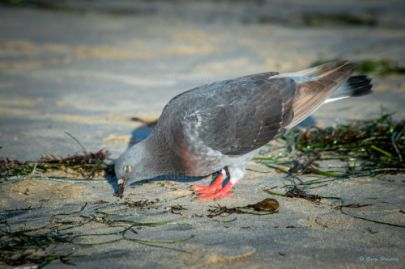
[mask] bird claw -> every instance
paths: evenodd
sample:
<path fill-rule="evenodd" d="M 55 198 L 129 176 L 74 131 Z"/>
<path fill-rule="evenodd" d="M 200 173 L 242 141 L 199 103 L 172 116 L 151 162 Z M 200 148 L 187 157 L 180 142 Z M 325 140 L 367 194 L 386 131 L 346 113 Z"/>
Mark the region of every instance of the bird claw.
<path fill-rule="evenodd" d="M 223 191 L 223 189 L 215 193 L 212 193 L 202 194 L 197 197 L 197 199 L 201 201 L 212 200 L 220 199 L 231 195 L 233 193 L 230 191 Z"/>
<path fill-rule="evenodd" d="M 192 184 L 192 189 L 195 193 L 200 194 L 205 194 L 214 193 L 221 189 L 221 186 L 212 186 L 214 185 L 207 186 L 194 184 L 193 186 Z"/>
<path fill-rule="evenodd" d="M 202 194 L 216 193 L 222 189 L 222 184 L 225 176 L 225 172 L 223 170 L 215 179 L 212 184 L 208 186 L 199 185 L 195 184 L 191 186 L 193 190 L 197 195 Z"/>
<path fill-rule="evenodd" d="M 220 186 L 221 187 L 214 190 L 216 191 L 205 192 L 204 194 L 204 192 L 200 190 L 197 194 L 197 199 L 201 201 L 208 200 L 214 200 L 223 198 L 231 195 L 232 194 L 231 189 L 232 189 L 234 184 L 230 182 L 228 182 L 223 188 L 221 184 Z M 202 190 L 207 190 L 208 188 L 204 189 Z"/>
<path fill-rule="evenodd" d="M 226 176 L 226 174 L 225 170 L 222 170 L 220 174 L 217 175 L 217 176 L 211 185 L 207 186 L 199 185 L 192 185 L 192 188 L 196 195 L 197 195 L 197 199 L 201 201 L 208 200 L 214 200 L 223 198 L 231 195 L 232 194 L 231 190 L 236 182 L 228 181 L 225 186 L 223 186 L 223 182 Z"/>

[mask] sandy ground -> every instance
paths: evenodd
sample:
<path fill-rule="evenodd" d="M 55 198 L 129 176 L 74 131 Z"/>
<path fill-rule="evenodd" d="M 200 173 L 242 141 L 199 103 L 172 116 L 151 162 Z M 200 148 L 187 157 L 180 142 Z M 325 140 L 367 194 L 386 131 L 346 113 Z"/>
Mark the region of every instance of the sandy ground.
<path fill-rule="evenodd" d="M 115 159 L 127 146 L 131 139 L 140 139 L 148 132 L 137 122 L 131 121 L 131 116 L 155 118 L 169 99 L 182 91 L 207 82 L 265 71 L 292 71 L 306 67 L 316 60 L 341 57 L 354 60 L 387 58 L 405 67 L 404 1 L 306 1 L 290 1 L 222 2 L 218 4 L 209 1 L 172 4 L 164 2 L 141 2 L 135 5 L 129 1 L 102 1 L 92 4 L 74 1 L 58 10 L 0 7 L 0 157 L 21 160 L 34 160 L 47 153 L 64 156 L 78 152 L 80 148 L 64 131 L 71 133 L 91 152 L 105 147 Z M 342 200 L 323 199 L 318 203 L 298 199 L 271 196 L 262 190 L 271 188 L 282 194 L 291 183 L 284 175 L 252 163 L 251 170 L 237 187 L 233 197 L 217 202 L 202 203 L 193 198 L 188 182 L 151 182 L 131 188 L 123 200 L 112 197 L 112 186 L 105 181 L 85 183 L 31 178 L 29 177 L 0 183 L 0 215 L 16 228 L 24 224 L 37 225 L 51 223 L 53 214 L 76 211 L 87 203 L 83 211 L 66 217 L 76 219 L 82 216 L 99 216 L 99 210 L 109 210 L 109 217 L 140 222 L 165 221 L 170 223 L 153 227 L 136 226 L 137 234 L 131 234 L 132 238 L 158 240 L 173 240 L 194 236 L 186 241 L 168 245 L 171 249 L 147 245 L 127 240 L 90 247 L 68 245 L 61 247 L 87 256 L 70 258 L 79 268 L 294 268 L 298 267 L 343 268 L 400 268 L 405 259 L 405 196 L 403 175 L 339 180 L 308 186 L 305 191 L 323 196 L 338 197 Z M 331 125 L 353 119 L 366 119 L 379 116 L 382 112 L 396 112 L 395 118 L 405 118 L 404 102 L 405 77 L 393 75 L 384 78 L 374 77 L 375 94 L 323 107 L 313 117 L 320 124 Z M 209 210 L 218 204 L 230 207 L 252 204 L 270 197 L 279 200 L 279 213 L 262 216 L 239 214 L 209 218 Z M 373 25 L 346 25 L 336 22 L 329 25 L 307 25 L 303 17 L 313 14 L 340 14 L 345 12 L 365 21 L 374 20 Z M 113 229 L 95 221 L 74 229 L 78 233 L 104 233 Z M 134 208 L 122 203 L 144 199 L 156 202 L 143 208 Z M 91 242 L 110 240 L 112 236 L 95 236 L 81 239 Z M 340 204 L 369 204 L 364 207 L 335 209 Z M 70 266 L 54 260 L 48 267 L 61 268 Z M 12 214 L 6 210 L 32 207 Z"/>

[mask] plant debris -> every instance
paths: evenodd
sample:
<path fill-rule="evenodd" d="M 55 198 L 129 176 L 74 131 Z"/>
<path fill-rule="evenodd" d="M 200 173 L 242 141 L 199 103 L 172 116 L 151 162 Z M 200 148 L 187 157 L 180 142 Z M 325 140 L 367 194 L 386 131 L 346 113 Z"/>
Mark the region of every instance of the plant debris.
<path fill-rule="evenodd" d="M 279 206 L 279 204 L 277 200 L 271 198 L 267 198 L 255 204 L 253 204 L 247 205 L 246 208 L 252 208 L 256 211 L 261 212 L 274 212 L 278 210 Z"/>
<path fill-rule="evenodd" d="M 339 197 L 323 196 L 311 194 L 308 194 L 304 191 L 295 186 L 291 188 L 284 194 L 275 192 L 274 192 L 268 189 L 262 189 L 265 193 L 277 196 L 289 198 L 300 198 L 308 200 L 312 202 L 318 202 L 322 199 L 342 200 Z"/>
<path fill-rule="evenodd" d="M 304 191 L 294 186 L 294 187 L 290 189 L 286 192 L 286 196 L 290 198 L 301 198 L 314 202 L 320 201 L 321 199 L 320 195 L 308 194 Z"/>
<path fill-rule="evenodd" d="M 362 204 L 357 203 L 353 204 L 346 204 L 340 205 L 335 207 L 335 209 L 350 208 L 360 208 L 369 206 L 372 204 Z"/>
<path fill-rule="evenodd" d="M 315 195 L 320 198 L 319 199 L 314 201 L 317 202 L 321 199 L 326 199 L 337 200 L 342 204 L 340 205 L 335 207 L 335 209 L 340 210 L 341 213 L 347 216 L 378 224 L 386 225 L 396 227 L 405 228 L 405 225 L 398 224 L 385 222 L 377 220 L 371 219 L 366 218 L 364 217 L 353 215 L 343 210 L 345 208 L 358 208 L 372 205 L 370 204 L 344 204 L 343 199 L 338 197 L 326 196 L 321 196 Z M 277 193 L 267 189 L 263 189 L 264 192 L 272 195 L 284 197 L 289 198 L 293 198 L 286 195 L 288 194 Z M 288 226 L 285 228 L 296 228 L 295 226 L 289 227 Z M 296 197 L 299 198 L 305 199 L 305 197 Z M 318 222 L 317 221 L 318 224 L 323 225 L 325 225 Z M 273 227 L 278 229 L 278 226 Z"/>
<path fill-rule="evenodd" d="M 54 244 L 60 244 L 69 243 L 69 236 L 60 234 L 55 232 L 44 231 L 33 235 L 30 230 L 26 231 L 22 231 L 11 232 L 1 231 L 0 230 L 1 242 L 0 260 L 6 264 L 12 266 L 17 266 L 27 264 L 37 264 L 39 268 L 43 267 L 53 260 L 60 260 L 64 262 L 68 262 L 68 258 L 72 255 L 71 253 L 65 254 L 59 254 L 47 249 L 47 246 Z"/>
<path fill-rule="evenodd" d="M 129 207 L 130 208 L 138 208 L 142 209 L 149 206 L 160 202 L 160 200 L 158 199 L 153 200 L 149 200 L 145 199 L 146 200 L 132 201 L 125 201 L 119 204 L 124 205 L 125 205 Z"/>
<path fill-rule="evenodd" d="M 358 216 L 343 210 L 346 206 L 342 205 L 344 206 L 338 206 L 334 208 L 338 210 L 341 212 L 341 213 L 352 218 L 359 219 L 364 221 L 371 222 L 377 224 L 385 225 L 394 227 L 405 228 L 405 225 L 393 223 L 386 222 L 373 219 L 370 219 L 362 216 Z M 366 205 L 362 205 L 354 204 L 353 206 L 349 206 L 349 208 L 357 208 L 365 206 L 369 206 L 368 204 Z M 341 199 L 341 201 L 343 205 L 343 201 Z"/>
<path fill-rule="evenodd" d="M 4 159 L 0 161 L 0 179 L 5 180 L 11 177 L 34 175 L 64 177 L 74 179 L 80 178 L 91 179 L 108 176 L 114 176 L 114 169 L 112 164 L 107 163 L 109 155 L 108 151 L 100 150 L 93 153 L 82 153 L 62 158 L 52 155 L 43 156 L 39 161 L 35 162 L 27 161 L 29 162 L 22 162 L 15 160 Z"/>
<path fill-rule="evenodd" d="M 192 239 L 193 235 L 178 239 L 170 240 L 154 240 L 139 238 L 138 233 L 135 228 L 144 227 L 142 228 L 161 226 L 169 224 L 174 225 L 183 225 L 188 223 L 183 223 L 171 221 L 141 222 L 128 218 L 128 215 L 120 213 L 123 206 L 119 204 L 103 203 L 96 202 L 90 206 L 86 203 L 79 209 L 71 212 L 54 214 L 40 226 L 32 226 L 26 217 L 22 218 L 23 224 L 14 217 L 21 215 L 22 210 L 34 217 L 38 214 L 30 208 L 2 211 L 0 217 L 0 264 L 6 264 L 10 266 L 18 266 L 32 264 L 37 265 L 37 268 L 41 268 L 53 261 L 58 260 L 63 263 L 68 264 L 74 264 L 69 260 L 72 258 L 82 256 L 80 252 L 81 248 L 95 246 L 123 241 L 133 242 L 147 246 L 163 248 L 183 252 L 188 252 L 182 249 L 169 246 Z M 103 225 L 105 232 L 101 233 L 88 233 L 89 229 L 95 225 Z"/>
<path fill-rule="evenodd" d="M 405 119 L 399 122 L 395 122 L 390 114 L 386 114 L 377 119 L 373 120 L 356 121 L 350 124 L 342 124 L 335 127 L 320 128 L 316 127 L 304 129 L 295 129 L 290 132 L 277 141 L 285 144 L 280 149 L 288 148 L 282 152 L 278 151 L 273 152 L 268 156 L 261 156 L 254 159 L 267 166 L 288 174 L 314 174 L 327 177 L 342 178 L 353 176 L 371 176 L 381 174 L 393 174 L 405 171 L 405 165 L 403 153 L 405 150 Z M 344 164 L 334 171 L 320 169 L 321 161 L 338 160 Z"/>
<path fill-rule="evenodd" d="M 379 232 L 374 230 L 370 227 L 367 227 L 367 231 L 371 234 L 375 234 Z"/>
<path fill-rule="evenodd" d="M 278 211 L 279 205 L 278 201 L 271 198 L 267 198 L 255 204 L 250 204 L 246 206 L 240 207 L 234 207 L 230 208 L 223 206 L 218 205 L 207 210 L 209 213 L 206 217 L 212 218 L 218 216 L 226 215 L 227 216 L 233 214 L 243 214 L 262 215 L 266 215 L 275 213 Z"/>
<path fill-rule="evenodd" d="M 96 204 L 107 204 L 110 202 L 103 200 L 99 200 L 94 203 Z"/>
<path fill-rule="evenodd" d="M 173 214 L 182 215 L 180 211 L 186 210 L 186 208 L 181 205 L 174 205 L 170 207 L 170 212 Z"/>

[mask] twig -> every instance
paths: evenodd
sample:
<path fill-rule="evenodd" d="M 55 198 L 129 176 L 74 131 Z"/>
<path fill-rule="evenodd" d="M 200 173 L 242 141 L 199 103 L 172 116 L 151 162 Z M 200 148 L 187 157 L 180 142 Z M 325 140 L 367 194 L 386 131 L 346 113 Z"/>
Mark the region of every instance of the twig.
<path fill-rule="evenodd" d="M 75 137 L 70 133 L 67 131 L 65 131 L 65 134 L 72 138 L 81 148 L 83 152 L 83 153 L 87 154 L 87 150 L 85 148 L 76 137 Z"/>
<path fill-rule="evenodd" d="M 401 134 L 398 134 L 394 132 L 391 137 L 391 142 L 397 154 L 400 161 L 403 162 L 403 158 L 396 143 L 397 137 Z M 402 130 L 401 131 L 402 133 Z"/>

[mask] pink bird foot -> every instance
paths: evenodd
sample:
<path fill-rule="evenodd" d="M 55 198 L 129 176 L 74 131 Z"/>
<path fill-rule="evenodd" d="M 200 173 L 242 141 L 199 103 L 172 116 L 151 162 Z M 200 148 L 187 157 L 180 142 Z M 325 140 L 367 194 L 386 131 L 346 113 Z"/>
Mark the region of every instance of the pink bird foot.
<path fill-rule="evenodd" d="M 234 184 L 230 182 L 228 182 L 224 187 L 213 193 L 200 194 L 197 199 L 202 201 L 207 200 L 214 200 L 223 198 L 231 195 L 232 194 L 231 189 L 233 188 Z"/>
<path fill-rule="evenodd" d="M 219 175 L 217 175 L 217 176 L 212 184 L 208 186 L 194 184 L 192 187 L 193 191 L 198 195 L 200 194 L 204 194 L 215 193 L 222 189 L 222 184 L 225 177 L 226 173 L 223 169 Z"/>

